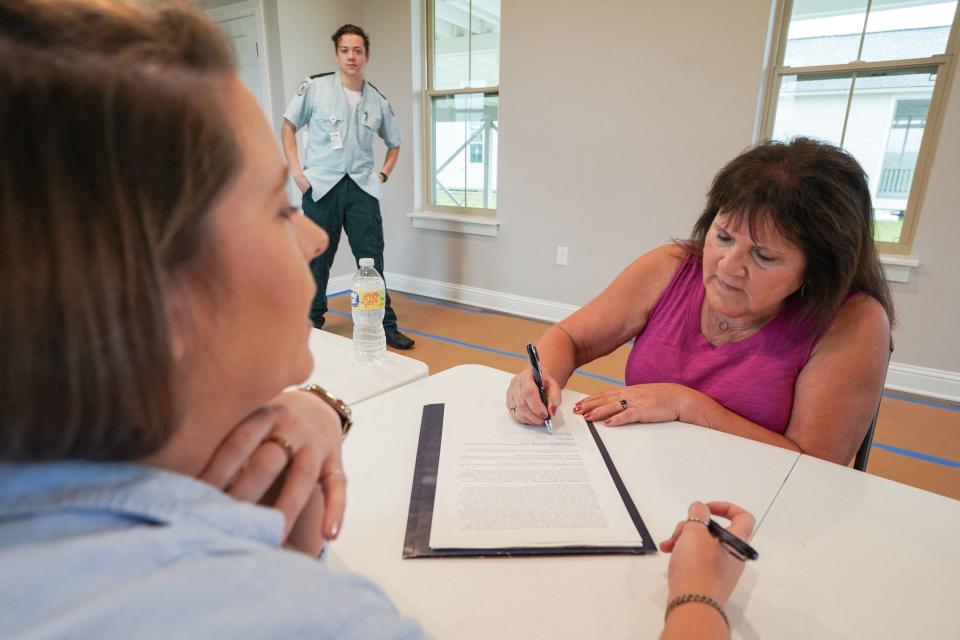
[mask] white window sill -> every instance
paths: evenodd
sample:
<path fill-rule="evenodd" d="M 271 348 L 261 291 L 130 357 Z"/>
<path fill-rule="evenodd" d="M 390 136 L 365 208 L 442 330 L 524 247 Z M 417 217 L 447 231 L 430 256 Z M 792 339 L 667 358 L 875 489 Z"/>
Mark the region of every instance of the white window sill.
<path fill-rule="evenodd" d="M 908 283 L 913 270 L 919 267 L 919 260 L 910 257 L 881 255 L 880 260 L 884 270 L 887 281 L 899 283 Z"/>
<path fill-rule="evenodd" d="M 495 237 L 498 235 L 499 219 L 485 216 L 468 215 L 427 211 L 408 213 L 407 217 L 411 219 L 414 227 L 419 228 Z"/>

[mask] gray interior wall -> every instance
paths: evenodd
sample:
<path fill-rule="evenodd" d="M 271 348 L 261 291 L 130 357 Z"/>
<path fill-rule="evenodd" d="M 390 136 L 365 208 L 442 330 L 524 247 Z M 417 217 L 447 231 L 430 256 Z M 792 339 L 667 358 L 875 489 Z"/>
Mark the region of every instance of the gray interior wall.
<path fill-rule="evenodd" d="M 615 0 L 599 3 L 562 3 L 549 0 L 503 0 L 501 65 L 500 234 L 495 238 L 413 229 L 405 214 L 415 210 L 419 176 L 412 170 L 417 142 L 411 134 L 420 117 L 420 87 L 416 86 L 419 45 L 413 25 L 419 0 L 364 0 L 358 19 L 374 37 L 368 77 L 391 99 L 407 141 L 382 201 L 387 248 L 386 271 L 576 305 L 584 304 L 638 254 L 687 233 L 700 210 L 712 175 L 753 139 L 772 0 L 662 2 L 658 0 Z M 954 246 L 960 230 L 960 82 L 953 82 L 912 254 L 922 263 L 908 284 L 892 284 L 901 322 L 895 333 L 896 362 L 960 372 L 960 337 L 955 329 L 960 313 L 957 279 L 960 257 Z M 569 267 L 554 266 L 556 245 L 569 246 Z M 339 255 L 332 274 L 349 274 L 354 268 Z"/>
<path fill-rule="evenodd" d="M 894 333 L 895 349 L 893 361 L 960 373 L 960 286 L 960 180 L 960 83 L 954 70 L 935 156 L 929 176 L 917 232 L 911 254 L 920 261 L 920 268 L 915 270 L 908 284 L 892 284 L 899 325 Z"/>
<path fill-rule="evenodd" d="M 423 178 L 407 174 L 403 185 L 392 182 L 383 200 L 389 271 L 570 304 L 583 304 L 637 255 L 674 237 L 685 235 L 700 210 L 712 174 L 751 141 L 771 7 L 769 0 L 752 0 L 736 3 L 627 1 L 596 3 L 558 3 L 547 0 L 503 0 L 502 15 L 499 198 L 500 233 L 497 239 L 415 229 L 403 215 L 414 210 L 414 182 Z M 396 100 L 405 132 L 413 126 L 419 94 L 410 87 L 413 41 L 391 35 L 398 47 L 384 60 L 384 51 L 375 49 L 368 76 Z M 364 16 L 376 39 L 410 24 L 411 1 L 366 0 Z M 554 266 L 556 245 L 569 246 L 569 267 Z M 409 168 L 413 159 L 411 144 L 401 154 L 401 167 Z"/>

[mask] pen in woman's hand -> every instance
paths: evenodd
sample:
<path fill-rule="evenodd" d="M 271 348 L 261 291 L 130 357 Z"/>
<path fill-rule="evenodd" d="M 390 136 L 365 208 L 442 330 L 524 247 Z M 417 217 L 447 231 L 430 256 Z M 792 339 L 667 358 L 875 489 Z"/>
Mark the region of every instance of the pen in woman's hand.
<path fill-rule="evenodd" d="M 553 429 L 552 420 L 549 414 L 546 391 L 543 379 L 539 356 L 538 352 L 534 344 L 528 343 L 526 348 L 531 366 L 533 377 L 538 389 L 539 395 L 542 402 L 548 413 L 544 423 L 548 433 L 553 434 Z"/>
<path fill-rule="evenodd" d="M 710 535 L 719 541 L 726 551 L 739 560 L 744 561 L 758 559 L 758 552 L 750 545 L 723 527 L 711 518 L 703 519 L 691 516 L 687 520 L 705 525 Z"/>

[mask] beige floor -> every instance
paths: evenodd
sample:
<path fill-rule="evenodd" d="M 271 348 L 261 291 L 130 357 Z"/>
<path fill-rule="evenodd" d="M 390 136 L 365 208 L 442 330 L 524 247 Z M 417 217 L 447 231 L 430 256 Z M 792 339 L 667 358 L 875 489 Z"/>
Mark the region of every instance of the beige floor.
<path fill-rule="evenodd" d="M 413 350 L 404 353 L 427 363 L 432 374 L 466 363 L 481 364 L 512 372 L 518 371 L 525 366 L 524 345 L 535 340 L 549 326 L 544 323 L 451 303 L 397 293 L 390 293 L 400 317 L 400 324 L 418 342 Z M 882 401 L 874 442 L 960 463 L 960 406 L 933 400 L 943 408 L 886 397 Z M 960 500 L 960 468 L 887 451 L 876 447 L 872 450 L 867 472 Z M 583 371 L 621 382 L 629 347 L 623 346 L 615 352 L 584 367 Z M 352 331 L 352 321 L 344 315 L 349 311 L 348 295 L 331 298 L 326 330 L 349 337 Z M 615 384 L 581 375 L 574 375 L 568 386 L 577 391 L 588 393 L 614 388 Z"/>

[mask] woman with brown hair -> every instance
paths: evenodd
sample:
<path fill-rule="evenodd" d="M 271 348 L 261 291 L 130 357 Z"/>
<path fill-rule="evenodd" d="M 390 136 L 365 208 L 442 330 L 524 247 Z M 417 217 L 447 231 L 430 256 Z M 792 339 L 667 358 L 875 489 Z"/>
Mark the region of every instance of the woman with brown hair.
<path fill-rule="evenodd" d="M 103 0 L 0 0 L 0 440 L 0 637 L 415 638 L 424 634 L 415 623 L 401 618 L 377 586 L 314 560 L 325 540 L 337 537 L 344 512 L 344 475 L 340 466 L 341 416 L 310 392 L 279 393 L 310 374 L 308 313 L 315 286 L 306 263 L 325 249 L 328 237 L 286 202 L 287 173 L 258 104 L 237 78 L 230 53 L 216 27 L 194 9 L 178 4 L 139 8 Z M 671 551 L 670 592 L 677 596 L 663 637 L 729 637 L 721 607 L 743 570 L 702 527 L 712 513 L 732 520 L 730 531 L 748 538 L 754 518 L 734 505 L 695 503 L 662 550 Z"/>
<path fill-rule="evenodd" d="M 768 142 L 743 152 L 717 174 L 690 240 L 657 248 L 634 261 L 597 298 L 546 332 L 538 342 L 551 415 L 560 403 L 560 391 L 576 367 L 607 354 L 631 339 L 636 339 L 626 366 L 626 387 L 582 399 L 573 411 L 608 425 L 677 420 L 739 435 L 840 463 L 848 463 L 858 448 L 880 399 L 888 359 L 893 307 L 872 237 L 872 205 L 865 174 L 854 158 L 837 147 L 800 137 L 788 143 Z M 505 402 L 515 421 L 540 425 L 549 413 L 539 397 L 529 369 L 513 378 Z"/>
<path fill-rule="evenodd" d="M 318 556 L 325 540 L 337 536 L 343 516 L 345 482 L 340 462 L 341 417 L 313 393 L 280 391 L 305 379 L 311 371 L 309 307 L 315 290 L 307 262 L 324 251 L 328 237 L 286 201 L 287 171 L 260 108 L 235 74 L 232 55 L 218 29 L 189 5 L 140 7 L 90 0 L 0 0 L 0 513 L 0 637 L 46 637 L 420 637 L 418 625 L 402 619 L 376 586 L 281 546 Z"/>

